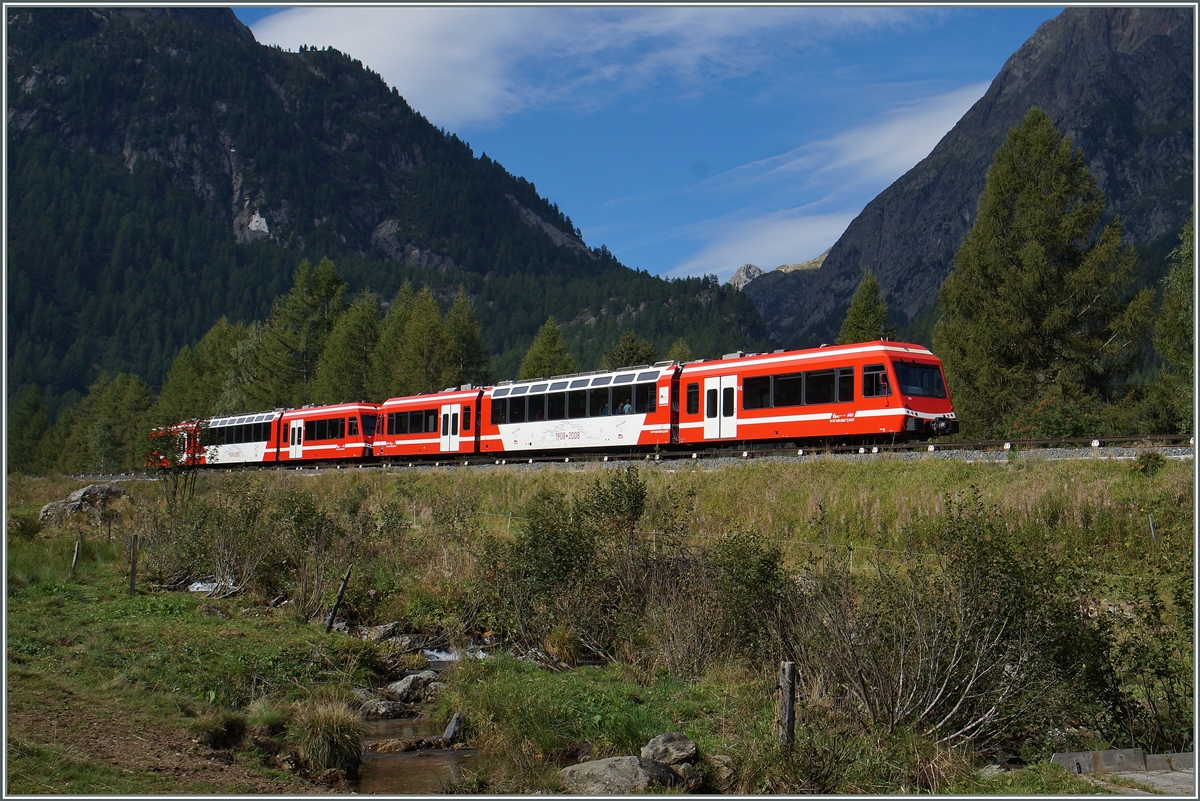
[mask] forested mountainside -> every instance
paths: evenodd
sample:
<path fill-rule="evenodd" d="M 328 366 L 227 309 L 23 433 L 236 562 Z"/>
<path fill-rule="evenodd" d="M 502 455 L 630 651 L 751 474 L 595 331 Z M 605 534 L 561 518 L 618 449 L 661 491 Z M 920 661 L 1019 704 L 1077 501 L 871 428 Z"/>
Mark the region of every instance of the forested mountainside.
<path fill-rule="evenodd" d="M 388 299 L 404 281 L 430 286 L 446 306 L 462 285 L 472 300 L 497 376 L 511 376 L 546 316 L 555 315 L 580 366 L 593 367 L 625 330 L 634 330 L 662 351 L 681 336 L 697 356 L 771 348 L 758 312 L 744 295 L 709 279 L 668 281 L 623 266 L 605 247 L 587 247 L 570 218 L 526 181 L 429 122 L 360 62 L 333 49 L 290 52 L 258 44 L 228 9 L 105 9 L 8 8 L 8 397 L 36 383 L 54 408 L 82 391 L 103 371 L 136 373 L 157 387 L 181 346 L 197 342 L 222 315 L 239 322 L 266 318 L 273 300 L 287 291 L 300 260 L 332 258 L 353 292 L 368 289 Z"/>
<path fill-rule="evenodd" d="M 854 291 L 868 269 L 877 277 L 895 320 L 902 323 L 900 336 L 929 341 L 940 286 L 950 272 L 955 252 L 973 223 L 989 165 L 1008 131 L 1036 105 L 1081 149 L 1107 200 L 1107 218 L 1121 216 L 1125 242 L 1138 248 L 1141 284 L 1153 283 L 1166 272 L 1165 256 L 1175 245 L 1193 199 L 1194 29 L 1191 8 L 1070 8 L 1046 23 L 1010 58 L 984 95 L 925 159 L 874 199 L 846 230 L 817 271 L 769 272 L 747 284 L 745 291 L 759 309 L 771 335 L 788 347 L 833 342 Z"/>

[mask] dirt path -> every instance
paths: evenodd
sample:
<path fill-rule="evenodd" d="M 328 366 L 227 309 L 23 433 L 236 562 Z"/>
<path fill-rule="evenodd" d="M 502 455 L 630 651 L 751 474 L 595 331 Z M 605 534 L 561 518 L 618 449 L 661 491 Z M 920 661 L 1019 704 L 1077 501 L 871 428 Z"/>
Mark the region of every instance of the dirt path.
<path fill-rule="evenodd" d="M 72 766 L 91 763 L 92 773 L 129 776 L 129 791 L 144 787 L 147 792 L 266 794 L 326 793 L 331 791 L 286 774 L 272 776 L 255 769 L 253 754 L 217 751 L 193 742 L 189 731 L 150 711 L 124 708 L 119 698 L 85 698 L 66 687 L 53 687 L 42 681 L 30 686 L 10 674 L 7 704 L 7 731 L 9 742 L 9 792 L 36 792 L 39 785 L 48 793 L 77 792 L 119 792 L 120 788 L 65 786 L 55 773 L 73 773 L 70 769 L 31 776 L 27 764 L 12 758 L 47 746 L 61 755 L 61 762 Z"/>

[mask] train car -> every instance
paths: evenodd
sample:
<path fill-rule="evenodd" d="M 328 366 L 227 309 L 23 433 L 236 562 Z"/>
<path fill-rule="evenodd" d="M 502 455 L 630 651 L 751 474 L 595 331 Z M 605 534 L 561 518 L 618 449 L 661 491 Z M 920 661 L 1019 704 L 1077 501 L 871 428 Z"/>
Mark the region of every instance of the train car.
<path fill-rule="evenodd" d="M 883 341 L 763 354 L 733 354 L 719 360 L 689 362 L 682 366 L 678 380 L 682 397 L 678 420 L 678 443 L 685 444 L 748 441 L 845 440 L 920 437 L 957 432 L 958 428 L 939 360 L 922 345 Z"/>
<path fill-rule="evenodd" d="M 283 411 L 274 411 L 216 417 L 204 421 L 200 428 L 200 449 L 195 465 L 222 465 L 262 464 L 275 461 L 279 437 L 278 424 Z"/>
<path fill-rule="evenodd" d="M 146 457 L 145 466 L 151 468 L 169 468 L 198 466 L 203 463 L 204 451 L 200 445 L 203 420 L 188 420 L 180 423 L 154 428 L 149 432 L 150 448 Z"/>
<path fill-rule="evenodd" d="M 480 453 L 505 454 L 617 448 L 630 449 L 669 445 L 672 437 L 672 408 L 673 388 L 678 367 L 675 362 L 661 362 L 652 365 L 514 382 L 504 382 L 483 391 Z"/>
<path fill-rule="evenodd" d="M 375 443 L 375 454 L 382 458 L 427 457 L 440 454 L 473 454 L 479 451 L 480 416 L 482 388 L 465 388 L 415 396 L 389 399 L 380 408 L 380 424 Z"/>
<path fill-rule="evenodd" d="M 320 461 L 341 460 L 364 461 L 372 458 L 380 405 L 375 403 L 357 402 L 326 406 L 309 406 L 282 412 L 277 429 L 277 444 L 275 460 L 282 464 L 295 464 Z"/>

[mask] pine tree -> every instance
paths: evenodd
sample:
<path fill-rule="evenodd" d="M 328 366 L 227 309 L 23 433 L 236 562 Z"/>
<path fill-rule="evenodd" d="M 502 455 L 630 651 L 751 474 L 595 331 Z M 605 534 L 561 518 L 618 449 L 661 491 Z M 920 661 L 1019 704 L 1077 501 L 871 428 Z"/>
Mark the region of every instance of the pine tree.
<path fill-rule="evenodd" d="M 690 346 L 682 337 L 678 337 L 668 350 L 666 358 L 669 360 L 681 363 L 693 360 L 693 355 Z"/>
<path fill-rule="evenodd" d="M 1136 342 L 1147 322 L 1153 292 L 1146 290 L 1127 300 L 1136 262 L 1132 249 L 1122 247 L 1120 221 L 1115 219 L 1099 228 L 1105 202 L 1079 151 L 1056 131 L 1045 112 L 1032 108 L 1023 122 L 1010 131 L 990 166 L 976 221 L 955 256 L 955 268 L 938 293 L 942 316 L 934 328 L 934 349 L 944 362 L 952 396 L 966 432 L 978 436 L 1014 430 L 1047 409 L 1073 404 L 1082 409 L 1104 398 L 1136 353 Z"/>
<path fill-rule="evenodd" d="M 490 381 L 488 366 L 490 355 L 482 343 L 481 329 L 464 287 L 460 286 L 457 296 L 446 317 L 445 325 L 448 337 L 445 382 L 446 386 L 460 386 L 469 382 L 475 385 L 483 385 Z"/>
<path fill-rule="evenodd" d="M 1189 432 L 1192 424 L 1194 371 L 1193 348 L 1194 301 L 1193 296 L 1195 263 L 1194 244 L 1194 209 L 1181 232 L 1181 244 L 1169 256 L 1170 270 L 1162 282 L 1163 302 L 1155 323 L 1153 340 L 1156 351 L 1164 361 L 1161 375 L 1173 418 Z"/>
<path fill-rule="evenodd" d="M 574 359 L 566 349 L 561 333 L 553 317 L 548 317 L 531 344 L 520 366 L 518 380 L 537 378 L 545 378 L 574 372 L 577 368 Z"/>
<path fill-rule="evenodd" d="M 204 418 L 214 414 L 223 392 L 234 370 L 233 349 L 247 336 L 248 330 L 243 324 L 231 325 L 223 316 L 192 349 L 185 345 L 177 355 L 171 366 L 151 416 L 156 425 L 164 425 L 191 419 Z"/>
<path fill-rule="evenodd" d="M 151 406 L 152 398 L 149 388 L 140 378 L 126 374 L 102 374 L 89 388 L 88 393 L 70 415 L 60 417 L 56 439 L 63 444 L 58 448 L 57 469 L 72 473 L 93 470 L 101 472 L 132 471 L 142 468 L 149 448 L 147 414 Z"/>
<path fill-rule="evenodd" d="M 415 294 L 410 283 L 406 280 L 396 295 L 380 326 L 379 338 L 371 358 L 371 375 L 368 395 L 373 401 L 380 402 L 402 394 L 403 384 L 399 363 L 405 331 L 410 313 L 415 302 Z"/>
<path fill-rule="evenodd" d="M 887 321 L 887 306 L 882 294 L 880 286 L 872 271 L 868 270 L 863 277 L 852 299 L 836 342 L 838 344 L 845 344 L 894 338 L 897 328 L 894 324 L 889 325 Z"/>
<path fill-rule="evenodd" d="M 7 423 L 7 469 L 9 473 L 42 474 L 48 471 L 50 462 L 46 448 L 50 424 L 42 405 L 40 387 L 31 384 L 20 396 L 9 412 Z"/>
<path fill-rule="evenodd" d="M 657 359 L 656 351 L 649 342 L 639 337 L 632 331 L 625 331 L 609 352 L 602 360 L 601 365 L 602 369 L 614 370 L 631 366 L 653 364 Z"/>
<path fill-rule="evenodd" d="M 417 296 L 409 313 L 400 350 L 398 365 L 400 373 L 400 394 L 408 395 L 438 391 L 445 388 L 446 358 L 449 338 L 436 301 L 429 288 L 425 287 Z"/>
<path fill-rule="evenodd" d="M 312 392 L 314 403 L 331 404 L 368 399 L 371 368 L 371 357 L 379 337 L 378 300 L 373 294 L 363 293 L 340 315 L 330 332 L 318 361 Z"/>

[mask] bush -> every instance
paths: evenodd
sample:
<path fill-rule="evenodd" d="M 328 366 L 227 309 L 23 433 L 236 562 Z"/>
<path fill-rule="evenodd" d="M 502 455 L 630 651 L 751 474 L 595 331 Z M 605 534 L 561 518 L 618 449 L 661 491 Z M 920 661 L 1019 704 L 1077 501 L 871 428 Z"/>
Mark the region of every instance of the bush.
<path fill-rule="evenodd" d="M 214 749 L 232 748 L 241 742 L 246 732 L 246 718 L 240 714 L 229 710 L 220 709 L 196 718 L 189 722 L 189 727 L 196 735 L 200 743 Z"/>
<path fill-rule="evenodd" d="M 249 725 L 266 730 L 272 736 L 280 733 L 285 729 L 290 717 L 289 709 L 274 702 L 264 696 L 253 701 L 247 709 L 246 720 Z"/>
<path fill-rule="evenodd" d="M 318 772 L 329 769 L 344 770 L 348 777 L 357 777 L 364 737 L 364 726 L 361 717 L 342 702 L 330 700 L 318 700 L 299 703 L 296 707 L 288 731 L 288 738 L 311 771 Z"/>

